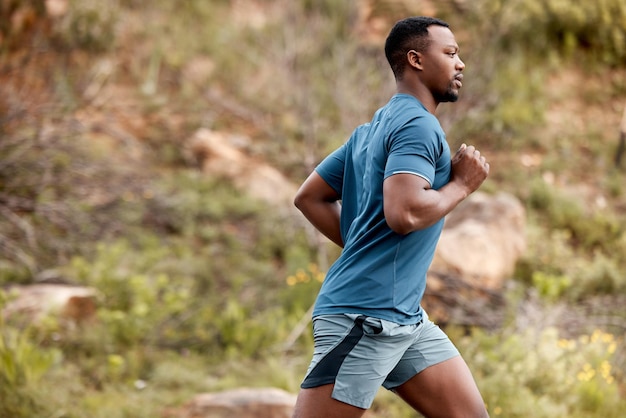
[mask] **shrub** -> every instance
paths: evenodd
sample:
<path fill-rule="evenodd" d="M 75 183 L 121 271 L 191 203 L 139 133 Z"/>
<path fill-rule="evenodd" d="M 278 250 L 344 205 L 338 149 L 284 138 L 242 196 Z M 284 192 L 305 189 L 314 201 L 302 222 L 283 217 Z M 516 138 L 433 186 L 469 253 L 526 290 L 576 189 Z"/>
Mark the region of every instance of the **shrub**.
<path fill-rule="evenodd" d="M 592 334 L 572 339 L 561 338 L 556 329 L 548 328 L 541 330 L 527 329 L 521 333 L 508 330 L 499 335 L 490 335 L 484 331 L 476 330 L 468 337 L 462 337 L 458 342 L 460 349 L 473 371 L 491 415 L 514 418 L 521 417 L 618 418 L 626 406 L 626 401 L 620 397 L 618 377 L 622 378 L 615 366 L 617 346 L 621 343 L 611 334 L 596 329 Z"/>
<path fill-rule="evenodd" d="M 36 416 L 43 416 L 49 413 L 48 406 L 37 395 L 36 389 L 42 376 L 49 370 L 52 365 L 59 361 L 60 354 L 57 350 L 44 348 L 30 340 L 29 333 L 6 325 L 0 314 L 0 400 L 0 417 L 25 418 Z M 5 293 L 0 289 L 0 312 L 4 305 L 6 297 Z"/>
<path fill-rule="evenodd" d="M 620 0 L 600 0 L 592 2 L 582 2 L 574 0 L 517 0 L 513 1 L 493 0 L 485 0 L 478 3 L 479 16 L 491 25 L 494 35 L 505 49 L 514 49 L 523 44 L 531 54 L 552 54 L 556 52 L 568 58 L 582 52 L 601 62 L 617 65 L 626 63 L 626 36 L 624 31 L 626 18 L 626 4 Z"/>
<path fill-rule="evenodd" d="M 77 48 L 96 53 L 109 50 L 115 45 L 116 37 L 116 26 L 119 19 L 119 2 L 115 0 L 108 1 L 103 3 L 95 0 L 70 0 L 68 11 L 56 25 L 56 35 L 66 47 L 70 49 Z"/>

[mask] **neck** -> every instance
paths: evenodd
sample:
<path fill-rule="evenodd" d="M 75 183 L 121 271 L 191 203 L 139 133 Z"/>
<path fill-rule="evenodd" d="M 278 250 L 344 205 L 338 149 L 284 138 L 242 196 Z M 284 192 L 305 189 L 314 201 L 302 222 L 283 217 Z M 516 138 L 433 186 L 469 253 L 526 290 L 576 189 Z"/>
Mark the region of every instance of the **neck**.
<path fill-rule="evenodd" d="M 428 89 L 421 83 L 409 83 L 402 81 L 397 81 L 396 91 L 400 94 L 407 94 L 413 96 L 419 100 L 429 112 L 434 115 L 436 110 L 439 103 L 435 99 Z"/>

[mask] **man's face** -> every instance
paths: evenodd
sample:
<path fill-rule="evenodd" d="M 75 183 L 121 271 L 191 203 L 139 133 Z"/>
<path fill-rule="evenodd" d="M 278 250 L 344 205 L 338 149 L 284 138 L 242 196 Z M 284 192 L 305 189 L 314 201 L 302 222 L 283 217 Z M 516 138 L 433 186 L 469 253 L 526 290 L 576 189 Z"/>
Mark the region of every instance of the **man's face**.
<path fill-rule="evenodd" d="M 424 67 L 423 80 L 431 92 L 438 103 L 445 102 L 453 102 L 459 99 L 459 90 L 462 85 L 462 72 L 465 67 L 465 65 L 458 55 L 459 49 L 454 36 L 450 29 L 446 27 L 435 25 L 431 25 L 428 29 L 431 42 L 426 51 L 422 54 Z"/>

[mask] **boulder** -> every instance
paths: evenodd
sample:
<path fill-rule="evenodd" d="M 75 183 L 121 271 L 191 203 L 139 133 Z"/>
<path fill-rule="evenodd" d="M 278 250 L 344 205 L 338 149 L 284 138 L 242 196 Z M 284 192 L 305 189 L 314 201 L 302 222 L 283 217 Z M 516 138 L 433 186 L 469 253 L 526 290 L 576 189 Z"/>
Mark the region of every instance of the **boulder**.
<path fill-rule="evenodd" d="M 239 388 L 222 392 L 198 394 L 186 405 L 178 416 L 183 418 L 290 418 L 293 413 L 297 396 L 277 388 Z"/>
<path fill-rule="evenodd" d="M 516 262 L 526 249 L 525 222 L 525 209 L 519 200 L 510 194 L 502 193 L 492 196 L 479 192 L 472 195 L 448 215 L 430 270 L 442 273 L 455 274 L 470 284 L 474 284 L 489 289 L 501 289 L 505 280 L 513 273 Z"/>
<path fill-rule="evenodd" d="M 10 286 L 7 290 L 9 301 L 2 311 L 2 315 L 7 318 L 17 314 L 27 318 L 31 321 L 36 321 L 49 314 L 56 315 L 63 319 L 76 323 L 82 322 L 94 317 L 97 305 L 96 301 L 97 291 L 92 288 L 60 284 L 35 284 L 31 285 Z"/>
<path fill-rule="evenodd" d="M 188 149 L 205 173 L 216 176 L 220 176 L 229 179 L 238 189 L 254 198 L 259 199 L 277 207 L 293 208 L 293 200 L 298 187 L 279 171 L 268 164 L 253 158 L 241 151 L 235 144 L 239 138 L 233 135 L 206 129 L 199 129 L 188 142 Z"/>
<path fill-rule="evenodd" d="M 490 312 L 487 305 L 498 305 L 502 303 L 501 294 L 506 282 L 513 274 L 517 261 L 526 249 L 525 210 L 518 198 L 506 193 L 491 195 L 476 191 L 448 215 L 428 276 L 424 305 L 429 313 L 441 322 L 458 322 L 484 326 L 497 325 L 492 323 L 495 318 L 489 318 Z"/>

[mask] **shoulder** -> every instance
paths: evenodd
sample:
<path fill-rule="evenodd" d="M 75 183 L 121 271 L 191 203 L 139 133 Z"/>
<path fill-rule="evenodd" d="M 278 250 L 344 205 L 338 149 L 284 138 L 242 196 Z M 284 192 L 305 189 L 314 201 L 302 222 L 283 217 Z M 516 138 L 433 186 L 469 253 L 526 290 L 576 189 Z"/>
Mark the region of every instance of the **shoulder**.
<path fill-rule="evenodd" d="M 407 94 L 396 94 L 389 103 L 388 113 L 393 116 L 393 124 L 397 128 L 401 128 L 408 127 L 425 131 L 436 132 L 443 132 L 438 119 L 434 115 L 427 111 L 420 101 L 416 98 Z"/>

